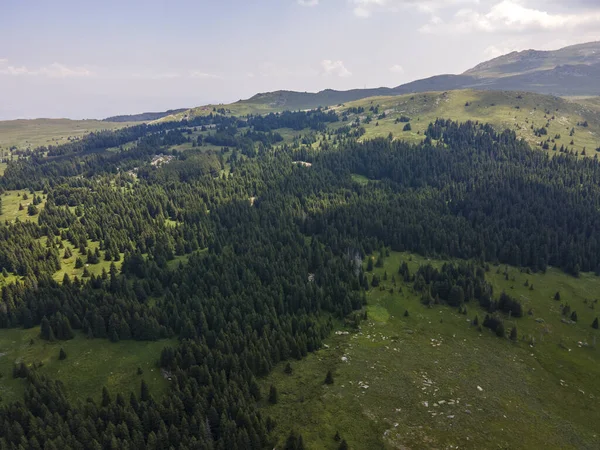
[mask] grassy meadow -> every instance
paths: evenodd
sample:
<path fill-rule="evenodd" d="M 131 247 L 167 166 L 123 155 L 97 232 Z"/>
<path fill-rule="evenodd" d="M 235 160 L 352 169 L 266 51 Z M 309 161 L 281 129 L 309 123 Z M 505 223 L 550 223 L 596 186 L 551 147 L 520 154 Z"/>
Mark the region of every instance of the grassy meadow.
<path fill-rule="evenodd" d="M 348 103 L 334 108 L 337 112 L 342 113 L 353 107 L 364 107 L 365 113 L 348 115 L 350 123 L 359 117 L 367 132 L 362 139 L 385 137 L 392 133 L 394 138 L 414 142 L 419 142 L 424 139 L 423 134 L 429 124 L 439 118 L 450 119 L 461 122 L 472 120 L 491 124 L 499 130 L 510 129 L 529 142 L 534 147 L 539 147 L 540 141 L 550 138 L 555 140 L 547 151 L 551 152 L 555 142 L 560 150 L 561 144 L 580 153 L 585 147 L 587 156 L 594 156 L 600 145 L 600 109 L 594 101 L 588 100 L 579 103 L 575 100 L 566 100 L 561 98 L 529 93 L 461 90 L 441 93 L 424 93 L 387 97 L 374 97 Z M 403 131 L 405 123 L 394 123 L 401 116 L 409 116 L 412 131 Z M 538 129 L 547 125 L 548 136 L 536 137 L 531 127 Z M 379 114 L 375 115 L 368 109 L 379 106 Z M 371 114 L 372 120 L 368 125 L 363 122 Z M 386 117 L 378 120 L 378 116 L 385 112 Z M 589 127 L 578 126 L 586 121 Z M 571 128 L 575 128 L 575 134 L 570 136 Z M 560 139 L 554 139 L 556 135 L 561 135 Z M 343 126 L 344 122 L 336 125 Z"/>
<path fill-rule="evenodd" d="M 0 329 L 0 395 L 3 403 L 21 400 L 25 386 L 25 380 L 12 378 L 12 369 L 15 363 L 24 362 L 29 365 L 40 362 L 44 365 L 38 369 L 40 374 L 48 376 L 63 383 L 66 394 L 72 401 L 82 400 L 91 397 L 98 401 L 101 397 L 102 386 L 106 386 L 113 397 L 119 392 L 127 395 L 132 391 L 138 394 L 142 378 L 148 383 L 151 393 L 157 398 L 164 394 L 168 388 L 168 382 L 161 374 L 158 364 L 160 353 L 165 346 L 177 344 L 174 340 L 165 340 L 153 342 L 125 341 L 113 343 L 103 339 L 88 339 L 78 332 L 73 340 L 65 341 L 47 342 L 39 338 L 39 326 L 28 330 L 18 329 Z M 60 347 L 64 349 L 67 355 L 65 360 L 59 360 Z M 142 375 L 137 374 L 138 366 L 144 371 Z"/>
<path fill-rule="evenodd" d="M 448 306 L 425 307 L 410 286 L 398 280 L 394 287 L 392 279 L 402 261 L 407 261 L 413 274 L 422 262 L 440 266 L 443 262 L 407 254 L 393 253 L 386 260 L 384 268 L 374 270 L 382 279 L 385 271 L 389 279 L 368 293 L 368 318 L 358 331 L 340 328 L 326 343 L 326 347 L 300 361 L 292 361 L 293 375 L 285 374 L 281 363 L 263 382 L 265 397 L 271 384 L 278 388 L 279 402 L 274 406 L 263 400 L 263 410 L 277 421 L 277 433 L 281 444 L 291 429 L 300 431 L 308 449 L 337 449 L 340 444 L 333 439 L 337 431 L 355 449 L 468 448 L 478 449 L 497 448 L 599 448 L 600 440 L 597 424 L 600 419 L 599 397 L 600 353 L 595 346 L 600 331 L 591 328 L 592 321 L 599 314 L 592 301 L 600 292 L 600 278 L 584 273 L 578 280 L 552 268 L 545 274 L 528 274 L 508 267 L 509 279 L 504 279 L 504 266 L 492 268 L 486 275 L 497 297 L 503 290 L 523 302 L 525 311 L 532 310 L 532 315 L 505 321 L 507 332 L 516 324 L 519 338 L 516 342 L 500 338 L 484 327 L 481 332 L 470 323 L 477 313 L 481 324 L 486 313 L 474 304 L 467 305 L 467 316 Z M 560 305 L 568 303 L 580 318 L 576 324 L 563 324 Z M 334 374 L 334 385 L 325 385 L 324 381 L 328 369 Z M 556 291 L 561 293 L 561 302 L 553 299 Z"/>
<path fill-rule="evenodd" d="M 38 222 L 39 211 L 43 209 L 46 201 L 45 196 L 42 191 L 35 192 L 35 196 L 41 197 L 43 203 L 37 204 L 38 214 L 31 216 L 28 213 L 27 208 L 29 204 L 33 202 L 33 195 L 27 190 L 22 190 L 18 191 L 6 191 L 0 196 L 2 203 L 2 212 L 0 215 L 0 221 L 3 222 L 7 221 L 12 222 L 18 219 L 23 222 L 30 221 Z M 19 209 L 19 205 L 23 206 L 22 210 Z M 24 199 L 24 194 L 28 198 Z"/>
<path fill-rule="evenodd" d="M 0 148 L 8 149 L 12 147 L 19 149 L 34 149 L 40 146 L 57 145 L 67 143 L 70 139 L 79 138 L 91 132 L 102 130 L 113 130 L 133 125 L 140 124 L 124 122 L 122 123 L 106 122 L 95 120 L 46 119 L 34 119 L 30 120 L 20 119 L 18 120 L 0 121 Z"/>

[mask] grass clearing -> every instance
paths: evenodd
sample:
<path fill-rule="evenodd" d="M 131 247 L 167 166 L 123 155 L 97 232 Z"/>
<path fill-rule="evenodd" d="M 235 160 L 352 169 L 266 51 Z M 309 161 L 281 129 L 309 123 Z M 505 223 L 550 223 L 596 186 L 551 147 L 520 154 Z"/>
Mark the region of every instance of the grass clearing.
<path fill-rule="evenodd" d="M 43 208 L 46 201 L 45 196 L 42 191 L 35 192 L 35 196 L 39 196 L 43 201 L 37 205 L 38 214 L 31 216 L 28 213 L 27 208 L 29 204 L 33 202 L 33 195 L 27 190 L 16 191 L 6 191 L 1 195 L 2 205 L 2 214 L 0 214 L 0 221 L 4 222 L 6 221 L 13 222 L 18 219 L 23 222 L 28 221 L 38 222 L 39 213 Z M 19 205 L 23 205 L 23 209 L 19 211 Z M 22 198 L 26 195 L 27 199 Z"/>
<path fill-rule="evenodd" d="M 18 329 L 0 329 L 0 395 L 2 402 L 7 403 L 21 399 L 25 388 L 25 380 L 12 378 L 12 368 L 16 362 L 24 362 L 30 364 L 42 362 L 43 366 L 38 369 L 40 373 L 63 382 L 68 398 L 73 401 L 82 400 L 91 397 L 98 401 L 101 397 L 102 386 L 106 386 L 114 397 L 119 392 L 126 394 L 133 391 L 138 395 L 142 378 L 148 383 L 152 395 L 158 398 L 168 390 L 168 381 L 163 378 L 157 364 L 162 348 L 168 345 L 177 345 L 175 340 L 163 340 L 154 342 L 124 341 L 113 343 L 103 339 L 88 339 L 78 332 L 73 340 L 50 342 L 39 339 L 39 326 L 28 330 Z M 60 347 L 63 347 L 68 357 L 62 361 L 58 359 Z M 143 375 L 137 375 L 137 367 L 143 368 Z"/>
<path fill-rule="evenodd" d="M 263 404 L 263 410 L 278 422 L 276 432 L 281 444 L 292 428 L 301 432 L 308 449 L 336 449 L 339 444 L 333 438 L 337 430 L 352 448 L 598 448 L 600 441 L 597 424 L 600 419 L 600 386 L 597 382 L 600 372 L 600 354 L 593 344 L 600 332 L 590 326 L 597 313 L 590 301 L 600 290 L 600 278 L 585 273 L 578 280 L 552 268 L 545 274 L 526 274 L 515 268 L 508 268 L 509 280 L 493 266 L 486 275 L 497 297 L 503 290 L 524 302 L 525 311 L 532 307 L 533 315 L 505 321 L 508 333 L 514 322 L 520 336 L 517 342 L 499 338 L 485 327 L 481 333 L 469 323 L 477 313 L 481 321 L 486 313 L 474 304 L 468 304 L 467 316 L 448 306 L 424 307 L 410 285 L 399 281 L 391 294 L 392 278 L 402 261 L 407 261 L 413 274 L 422 262 L 440 266 L 443 262 L 404 253 L 393 253 L 386 259 L 384 267 L 373 271 L 382 277 L 387 270 L 388 280 L 382 282 L 383 289 L 372 289 L 368 294 L 368 320 L 363 323 L 360 331 L 340 331 L 326 341 L 327 346 L 304 360 L 292 362 L 293 375 L 286 375 L 281 364 L 263 382 L 263 393 L 273 383 L 279 391 L 279 402 L 275 405 Z M 560 305 L 567 302 L 578 312 L 579 320 L 575 325 L 563 324 Z M 329 387 L 323 383 L 328 369 L 333 372 L 335 383 Z M 562 301 L 553 300 L 555 292 L 560 290 Z M 530 347 L 530 336 L 535 337 L 535 345 Z M 524 286 L 526 280 L 534 289 Z"/>

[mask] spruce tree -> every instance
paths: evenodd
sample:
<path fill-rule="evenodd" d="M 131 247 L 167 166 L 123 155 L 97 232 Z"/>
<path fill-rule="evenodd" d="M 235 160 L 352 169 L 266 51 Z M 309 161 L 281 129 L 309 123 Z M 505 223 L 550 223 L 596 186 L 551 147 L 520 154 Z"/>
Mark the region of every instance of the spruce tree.
<path fill-rule="evenodd" d="M 47 316 L 43 316 L 41 323 L 40 332 L 40 338 L 48 341 L 54 341 L 55 339 L 54 333 L 50 324 L 50 323 L 46 317 Z"/>
<path fill-rule="evenodd" d="M 269 400 L 269 403 L 273 404 L 277 404 L 278 400 L 278 393 L 276 387 L 273 385 L 271 385 L 270 388 L 268 400 Z"/>
<path fill-rule="evenodd" d="M 511 330 L 510 337 L 511 340 L 516 341 L 518 337 L 517 329 L 515 325 Z"/>
<path fill-rule="evenodd" d="M 59 360 L 63 360 L 67 358 L 67 355 L 64 349 L 61 346 L 59 354 Z"/>
<path fill-rule="evenodd" d="M 334 381 L 333 376 L 331 370 L 329 370 L 326 375 L 325 382 L 324 380 L 325 384 L 331 385 L 334 384 Z"/>

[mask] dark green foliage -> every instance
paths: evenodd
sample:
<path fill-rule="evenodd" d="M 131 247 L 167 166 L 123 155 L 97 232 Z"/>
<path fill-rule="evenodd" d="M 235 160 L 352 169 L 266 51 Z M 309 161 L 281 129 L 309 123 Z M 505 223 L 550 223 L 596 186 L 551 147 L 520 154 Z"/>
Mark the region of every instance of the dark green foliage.
<path fill-rule="evenodd" d="M 407 310 L 406 309 L 403 316 L 405 317 L 409 317 L 409 311 Z"/>
<path fill-rule="evenodd" d="M 27 212 L 29 216 L 33 216 L 37 214 L 38 214 L 38 208 L 32 203 L 28 205 Z"/>
<path fill-rule="evenodd" d="M 406 123 L 403 128 L 403 131 L 411 131 L 412 129 L 411 125 L 410 123 Z"/>
<path fill-rule="evenodd" d="M 293 373 L 293 369 L 290 363 L 288 362 L 285 367 L 284 372 L 289 375 L 291 375 Z"/>
<path fill-rule="evenodd" d="M 598 317 L 596 317 L 593 322 L 592 324 L 592 328 L 597 329 L 599 329 L 599 322 Z"/>
<path fill-rule="evenodd" d="M 500 337 L 505 337 L 505 328 L 503 323 L 501 321 L 497 326 L 495 330 L 497 336 Z"/>
<path fill-rule="evenodd" d="M 61 347 L 59 354 L 59 360 L 63 360 L 67 358 L 67 355 L 63 348 Z"/>
<path fill-rule="evenodd" d="M 338 448 L 340 449 L 338 450 L 348 450 L 349 448 L 349 447 L 345 439 L 343 439 L 340 444 Z"/>
<path fill-rule="evenodd" d="M 304 445 L 302 436 L 294 431 L 292 431 L 288 437 L 284 446 L 284 450 L 305 450 L 305 446 Z"/>
<path fill-rule="evenodd" d="M 575 312 L 574 310 L 571 314 L 570 319 L 575 322 L 577 322 L 578 318 L 576 310 Z"/>
<path fill-rule="evenodd" d="M 515 341 L 518 339 L 518 335 L 517 328 L 515 325 L 514 327 L 512 327 L 510 334 L 510 339 L 514 341 Z"/>
<path fill-rule="evenodd" d="M 331 370 L 329 370 L 326 375 L 324 383 L 330 385 L 332 385 L 334 382 L 333 376 Z"/>
<path fill-rule="evenodd" d="M 554 296 L 554 300 L 559 301 L 560 301 L 561 298 L 560 293 L 560 292 L 557 291 L 555 295 Z"/>
<path fill-rule="evenodd" d="M 275 386 L 273 385 L 270 386 L 268 401 L 270 402 L 268 403 L 274 404 L 278 403 L 278 392 Z"/>
<path fill-rule="evenodd" d="M 40 338 L 49 341 L 53 341 L 55 340 L 54 333 L 50 324 L 49 320 L 44 316 L 42 319 L 41 323 L 40 334 Z"/>

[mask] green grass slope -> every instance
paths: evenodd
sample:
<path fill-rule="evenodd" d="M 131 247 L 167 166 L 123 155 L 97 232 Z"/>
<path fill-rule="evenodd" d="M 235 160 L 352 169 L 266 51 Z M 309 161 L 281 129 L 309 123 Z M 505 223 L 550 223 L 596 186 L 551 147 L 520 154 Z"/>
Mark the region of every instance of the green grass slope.
<path fill-rule="evenodd" d="M 339 113 L 347 112 L 350 108 L 363 107 L 366 112 L 359 114 L 349 114 L 349 122 L 355 121 L 358 116 L 367 132 L 362 138 L 387 137 L 391 132 L 394 138 L 417 142 L 424 138 L 423 133 L 429 124 L 439 118 L 461 121 L 471 120 L 489 123 L 499 130 L 511 129 L 535 147 L 543 140 L 550 139 L 556 141 L 550 143 L 550 153 L 555 143 L 560 150 L 561 145 L 581 153 L 585 147 L 587 156 L 594 156 L 596 148 L 600 147 L 600 105 L 594 100 L 567 100 L 556 97 L 531 93 L 461 90 L 455 91 L 414 94 L 399 96 L 370 98 L 348 103 L 335 108 Z M 403 131 L 405 123 L 395 123 L 400 116 L 409 116 L 412 131 Z M 547 126 L 548 136 L 537 137 L 532 130 Z M 370 107 L 378 107 L 378 114 L 369 111 Z M 371 122 L 366 124 L 364 120 L 371 115 Z M 587 121 L 588 127 L 577 126 Z M 575 134 L 570 137 L 570 130 L 575 128 Z M 378 118 L 384 112 L 386 118 Z M 560 139 L 554 139 L 557 134 L 561 135 Z"/>
<path fill-rule="evenodd" d="M 22 120 L 0 121 L 0 149 L 7 149 L 14 147 L 21 149 L 33 149 L 40 146 L 56 145 L 68 142 L 69 138 L 78 138 L 93 131 L 106 130 L 112 130 L 136 124 L 127 122 L 105 122 L 97 120 L 44 119 L 35 119 L 33 120 Z"/>
<path fill-rule="evenodd" d="M 395 253 L 386 259 L 384 268 L 374 270 L 381 278 L 386 270 L 389 279 L 368 293 L 368 320 L 362 323 L 360 331 L 341 331 L 327 341 L 327 347 L 298 362 L 292 362 L 293 374 L 285 374 L 281 364 L 263 383 L 263 393 L 272 384 L 278 389 L 279 403 L 272 405 L 263 400 L 263 411 L 276 419 L 280 445 L 291 429 L 299 430 L 308 449 L 337 449 L 340 444 L 333 439 L 337 431 L 352 449 L 466 448 L 479 449 L 504 448 L 536 448 L 587 449 L 598 448 L 600 441 L 597 425 L 600 415 L 599 396 L 600 354 L 594 344 L 600 333 L 589 326 L 598 313 L 591 302 L 600 291 L 600 278 L 586 274 L 577 280 L 551 268 L 546 274 L 527 274 L 510 267 L 508 281 L 494 266 L 486 275 L 498 295 L 503 290 L 523 301 L 526 310 L 533 309 L 533 315 L 504 322 L 508 329 L 514 324 L 518 329 L 518 342 L 500 338 L 485 328 L 480 332 L 470 322 L 477 313 L 481 321 L 486 313 L 469 304 L 467 316 L 447 306 L 424 307 L 409 285 L 399 281 L 393 286 L 392 278 L 402 261 L 407 261 L 413 273 L 421 263 L 443 264 L 413 255 Z M 577 324 L 563 324 L 560 306 L 569 303 L 579 316 Z M 324 381 L 328 369 L 334 374 L 334 385 L 325 385 Z M 561 292 L 562 302 L 552 299 L 557 290 Z M 535 289 L 524 286 L 527 280 Z"/>

